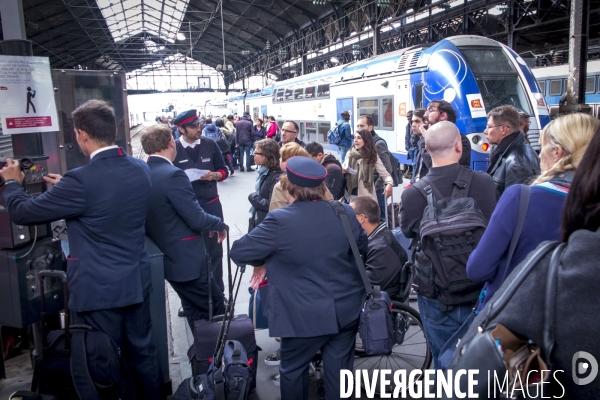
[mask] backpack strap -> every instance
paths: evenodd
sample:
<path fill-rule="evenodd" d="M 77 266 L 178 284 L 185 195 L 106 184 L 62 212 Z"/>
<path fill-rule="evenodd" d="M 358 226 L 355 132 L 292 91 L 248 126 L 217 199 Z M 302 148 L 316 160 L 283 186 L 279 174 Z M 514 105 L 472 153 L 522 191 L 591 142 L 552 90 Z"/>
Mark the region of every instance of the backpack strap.
<path fill-rule="evenodd" d="M 435 210 L 437 210 L 437 200 L 441 200 L 444 198 L 437 188 L 432 184 L 431 180 L 427 177 L 424 177 L 412 185 L 418 189 L 423 196 L 427 200 L 429 208 L 429 218 L 434 219 L 435 217 Z"/>
<path fill-rule="evenodd" d="M 355 259 L 356 260 L 356 264 L 364 284 L 367 294 L 367 295 L 371 295 L 374 291 L 373 287 L 366 273 L 363 261 L 361 257 L 349 223 L 349 219 L 344 206 L 340 202 L 334 201 L 327 201 L 334 209 L 341 220 Z M 376 290 L 380 288 L 376 286 Z"/>
<path fill-rule="evenodd" d="M 86 335 L 87 332 L 83 331 L 76 331 L 72 333 L 72 345 L 70 366 L 73 382 L 77 393 L 80 399 L 93 400 L 102 400 L 90 375 L 87 362 Z"/>
<path fill-rule="evenodd" d="M 451 199 L 457 199 L 467 197 L 469 192 L 472 179 L 474 175 L 474 171 L 465 167 L 460 166 L 459 173 L 457 179 L 454 183 Z"/>

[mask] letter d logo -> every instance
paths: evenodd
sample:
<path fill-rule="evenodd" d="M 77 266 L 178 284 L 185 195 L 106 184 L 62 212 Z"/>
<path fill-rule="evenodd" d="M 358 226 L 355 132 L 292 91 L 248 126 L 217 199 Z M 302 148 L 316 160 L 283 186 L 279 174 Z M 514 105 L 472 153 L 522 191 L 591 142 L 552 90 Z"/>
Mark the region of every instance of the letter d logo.
<path fill-rule="evenodd" d="M 596 377 L 598 373 L 598 365 L 597 360 L 589 353 L 584 351 L 580 351 L 575 353 L 572 359 L 572 363 L 573 379 L 575 384 L 580 385 L 586 385 L 592 382 Z M 591 366 L 590 374 L 585 378 L 580 378 L 577 376 L 584 375 L 588 371 Z M 585 359 L 587 362 L 578 362 L 579 359 Z"/>

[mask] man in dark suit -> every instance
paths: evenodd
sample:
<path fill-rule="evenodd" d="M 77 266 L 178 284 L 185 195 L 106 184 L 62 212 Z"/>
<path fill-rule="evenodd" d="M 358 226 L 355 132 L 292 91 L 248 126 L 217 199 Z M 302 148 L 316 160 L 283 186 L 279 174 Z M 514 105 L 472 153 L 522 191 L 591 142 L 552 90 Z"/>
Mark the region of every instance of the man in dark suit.
<path fill-rule="evenodd" d="M 201 207 L 207 213 L 223 219 L 223 213 L 216 184 L 226 179 L 228 175 L 226 166 L 221 151 L 218 146 L 212 139 L 201 137 L 200 120 L 197 116 L 196 110 L 192 109 L 179 113 L 174 122 L 182 136 L 176 142 L 177 154 L 173 164 L 182 170 L 197 169 L 207 171 L 197 179 L 192 181 L 192 188 Z M 223 249 L 216 236 L 210 237 L 206 231 L 209 256 L 213 275 L 220 289 L 224 292 L 222 260 L 223 254 Z"/>
<path fill-rule="evenodd" d="M 69 308 L 76 313 L 76 322 L 90 325 L 112 337 L 120 348 L 134 375 L 138 399 L 160 399 L 160 376 L 155 349 L 151 341 L 151 325 L 148 296 L 151 291 L 150 264 L 145 245 L 144 223 L 151 193 L 150 174 L 146 164 L 127 155 L 123 149 L 115 145 L 116 123 L 114 111 L 105 101 L 89 100 L 72 113 L 76 139 L 83 153 L 91 159 L 89 164 L 69 171 L 64 176 L 49 174 L 43 179 L 55 185 L 52 189 L 32 199 L 21 187 L 23 177 L 18 161 L 9 159 L 0 174 L 7 181 L 2 199 L 14 223 L 26 225 L 39 224 L 65 218 L 67 223 L 70 253 L 67 259 L 68 284 L 70 293 Z"/>
<path fill-rule="evenodd" d="M 158 124 L 147 128 L 141 140 L 144 152 L 149 155 L 148 160 L 152 185 L 152 193 L 146 221 L 146 233 L 164 253 L 165 261 L 165 277 L 180 297 L 190 327 L 193 331 L 193 321 L 207 318 L 208 313 L 209 293 L 212 293 L 214 315 L 224 313 L 223 293 L 213 280 L 209 292 L 205 240 L 202 232 L 210 232 L 211 237 L 217 230 L 219 244 L 226 236 L 226 226 L 220 218 L 205 213 L 199 204 L 194 193 L 189 179 L 183 171 L 172 164 L 177 154 L 175 142 L 168 128 Z"/>

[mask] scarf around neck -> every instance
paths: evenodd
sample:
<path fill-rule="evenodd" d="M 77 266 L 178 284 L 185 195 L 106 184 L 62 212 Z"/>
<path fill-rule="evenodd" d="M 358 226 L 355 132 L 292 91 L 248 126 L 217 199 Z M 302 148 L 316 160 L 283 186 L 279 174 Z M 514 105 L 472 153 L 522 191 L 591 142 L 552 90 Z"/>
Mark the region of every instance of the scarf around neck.
<path fill-rule="evenodd" d="M 488 168 L 487 173 L 490 173 L 493 168 L 498 160 L 506 150 L 518 137 L 523 136 L 520 132 L 514 132 L 504 138 L 493 150 L 490 155 L 489 167 Z"/>
<path fill-rule="evenodd" d="M 366 162 L 364 159 L 361 165 L 358 160 L 363 159 L 363 155 L 353 146 L 348 152 L 348 166 L 354 170 L 357 171 L 356 174 L 346 174 L 346 182 L 348 193 L 352 193 L 353 189 L 358 188 L 359 181 L 362 181 L 364 186 L 369 193 L 373 193 L 375 164 L 371 165 Z"/>

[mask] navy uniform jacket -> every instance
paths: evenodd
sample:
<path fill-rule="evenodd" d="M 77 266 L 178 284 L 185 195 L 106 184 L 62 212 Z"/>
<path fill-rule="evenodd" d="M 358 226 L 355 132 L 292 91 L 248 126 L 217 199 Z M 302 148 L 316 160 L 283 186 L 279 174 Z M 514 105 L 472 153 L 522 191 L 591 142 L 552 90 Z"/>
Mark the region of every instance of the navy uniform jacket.
<path fill-rule="evenodd" d="M 151 289 L 149 258 L 145 246 L 144 224 L 151 193 L 149 168 L 144 161 L 128 156 L 122 148 L 114 148 L 97 153 L 89 164 L 67 172 L 52 189 L 32 199 L 19 184 L 7 184 L 2 197 L 14 223 L 28 225 L 66 219 L 70 252 L 67 262 L 68 285 L 70 293 L 69 309 L 80 312 L 124 307 L 142 302 Z"/>
<path fill-rule="evenodd" d="M 216 143 L 211 139 L 202 136 L 200 145 L 200 154 L 196 160 L 191 159 L 185 149 L 181 144 L 181 137 L 176 141 L 177 155 L 173 164 L 183 170 L 194 168 L 216 172 L 220 172 L 224 176 L 222 180 L 226 179 L 228 175 L 226 166 L 221 151 Z M 204 205 L 212 202 L 218 199 L 217 181 L 205 181 L 197 180 L 192 182 L 192 187 L 200 205 Z"/>
<path fill-rule="evenodd" d="M 230 255 L 237 264 L 266 265 L 269 285 L 266 308 L 270 335 L 280 337 L 310 337 L 337 334 L 339 330 L 358 318 L 366 292 L 340 218 L 327 201 L 313 201 L 295 202 L 285 207 L 270 211 L 264 221 L 249 233 L 234 243 Z M 367 248 L 367 239 L 350 206 L 345 205 L 355 239 L 361 251 L 365 252 Z"/>
<path fill-rule="evenodd" d="M 221 231 L 226 228 L 221 219 L 204 212 L 197 200 L 187 175 L 180 169 L 174 166 L 165 159 L 160 157 L 150 156 L 148 160 L 152 185 L 152 195 L 146 221 L 146 233 L 164 253 L 165 261 L 165 279 L 181 283 L 199 278 L 206 265 L 206 252 L 204 239 L 201 235 L 200 231 L 217 230 Z"/>

